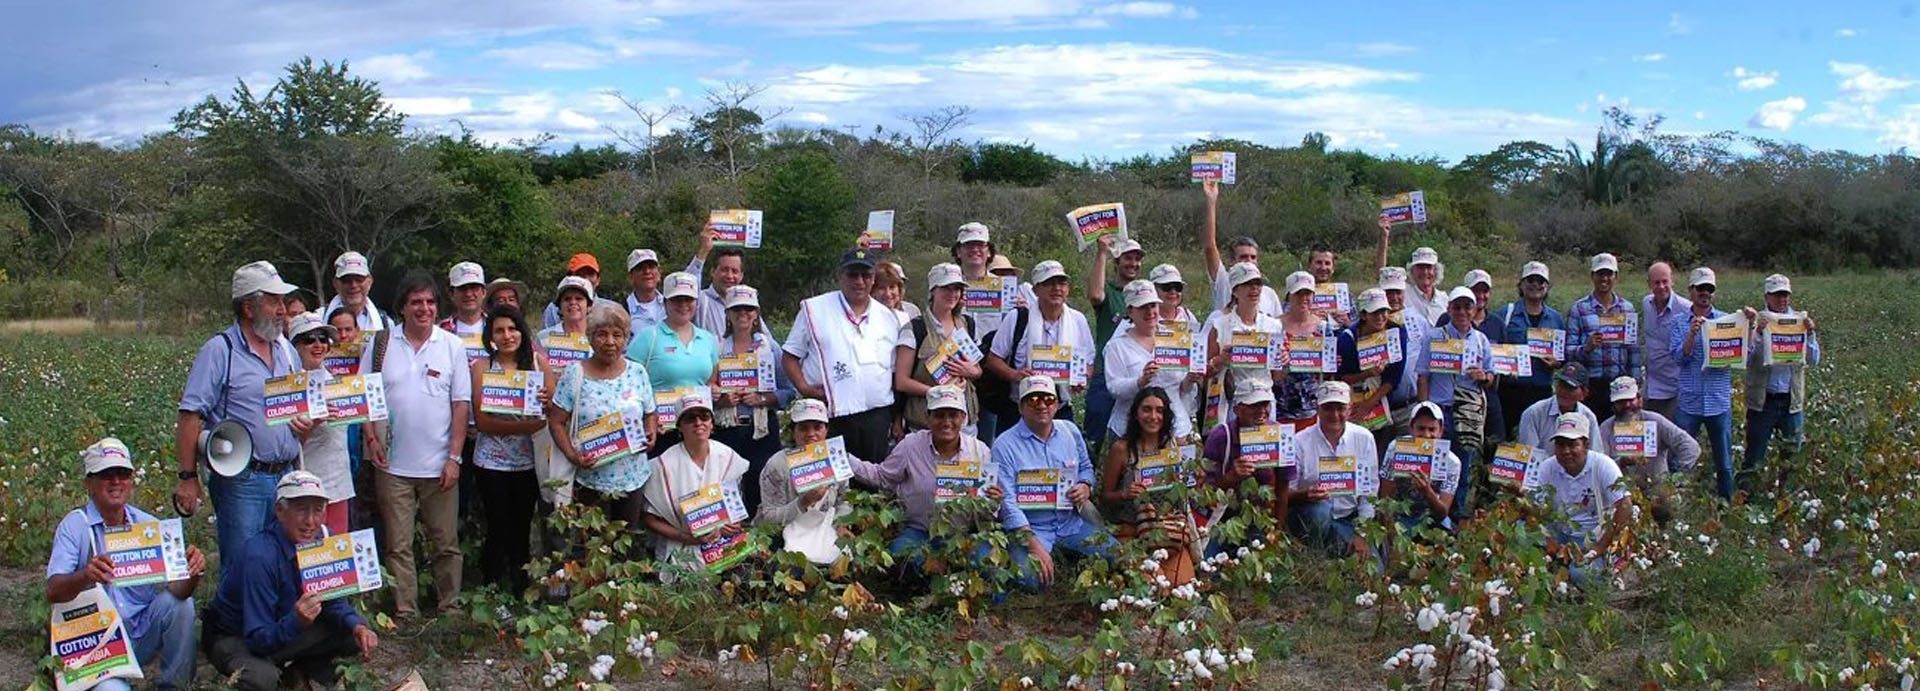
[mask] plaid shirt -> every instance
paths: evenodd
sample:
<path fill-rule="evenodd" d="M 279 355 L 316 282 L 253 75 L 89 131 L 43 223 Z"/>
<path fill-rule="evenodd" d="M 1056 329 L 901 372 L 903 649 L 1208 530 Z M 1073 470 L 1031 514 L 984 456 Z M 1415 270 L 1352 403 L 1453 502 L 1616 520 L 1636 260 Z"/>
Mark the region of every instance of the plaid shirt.
<path fill-rule="evenodd" d="M 1695 334 L 1691 353 L 1685 353 L 1686 339 L 1692 323 L 1692 312 L 1690 308 L 1683 311 L 1677 310 L 1666 316 L 1664 327 L 1672 356 L 1678 367 L 1677 406 L 1680 411 L 1697 416 L 1710 417 L 1728 413 L 1731 409 L 1731 370 L 1727 368 L 1702 369 L 1708 352 L 1704 332 Z M 1713 319 L 1724 317 L 1727 313 L 1717 308 L 1712 308 L 1706 318 Z"/>
<path fill-rule="evenodd" d="M 1590 353 L 1584 350 L 1587 340 L 1598 335 L 1601 317 L 1623 313 L 1627 315 L 1629 324 L 1638 325 L 1638 318 L 1632 303 L 1615 293 L 1610 307 L 1603 309 L 1591 293 L 1574 302 L 1566 315 L 1569 330 L 1567 347 L 1569 361 L 1580 361 L 1587 367 L 1590 379 L 1606 382 L 1623 375 L 1629 375 L 1639 380 L 1644 379 L 1641 347 L 1635 339 L 1630 339 L 1629 344 L 1596 346 Z"/>

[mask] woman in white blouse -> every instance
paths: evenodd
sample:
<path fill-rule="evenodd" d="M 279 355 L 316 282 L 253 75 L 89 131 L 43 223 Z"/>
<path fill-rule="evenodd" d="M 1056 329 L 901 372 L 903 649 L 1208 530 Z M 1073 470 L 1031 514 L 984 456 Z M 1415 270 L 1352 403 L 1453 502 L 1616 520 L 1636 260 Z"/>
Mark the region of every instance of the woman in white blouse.
<path fill-rule="evenodd" d="M 690 569 L 704 569 L 701 546 L 719 537 L 730 537 L 743 531 L 746 516 L 729 516 L 717 530 L 706 535 L 696 535 L 687 522 L 682 501 L 714 485 L 724 494 L 740 492 L 740 479 L 747 473 L 748 462 L 724 444 L 712 441 L 714 426 L 711 395 L 705 387 L 693 387 L 678 401 L 677 426 L 683 439 L 659 456 L 658 465 L 642 489 L 645 505 L 644 525 L 655 535 L 655 557 L 664 566 L 671 564 Z"/>
<path fill-rule="evenodd" d="M 1109 340 L 1104 349 L 1106 386 L 1114 399 L 1113 412 L 1107 424 L 1109 432 L 1116 440 L 1124 435 L 1133 401 L 1145 387 L 1158 387 L 1166 391 L 1178 390 L 1189 378 L 1188 373 L 1180 371 L 1163 371 L 1154 360 L 1155 341 L 1158 328 L 1160 299 L 1155 285 L 1148 280 L 1138 279 L 1127 284 L 1123 290 L 1129 320 L 1122 325 L 1127 328 Z M 1168 406 L 1169 423 L 1176 438 L 1192 434 L 1192 421 L 1184 401 L 1175 398 Z"/>

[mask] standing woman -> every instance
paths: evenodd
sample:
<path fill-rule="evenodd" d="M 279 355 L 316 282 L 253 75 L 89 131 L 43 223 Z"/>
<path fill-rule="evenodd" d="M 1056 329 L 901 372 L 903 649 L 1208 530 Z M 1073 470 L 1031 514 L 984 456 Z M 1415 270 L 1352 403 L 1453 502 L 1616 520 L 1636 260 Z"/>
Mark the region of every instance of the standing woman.
<path fill-rule="evenodd" d="M 348 427 L 318 423 L 303 441 L 300 456 L 300 468 L 320 478 L 328 499 L 324 523 L 330 534 L 342 534 L 350 530 L 349 501 L 356 496 L 348 456 Z M 336 332 L 334 327 L 322 321 L 318 312 L 292 314 L 288 319 L 288 331 L 303 370 L 313 377 L 330 378 L 323 361 L 332 346 Z"/>
<path fill-rule="evenodd" d="M 1109 435 L 1118 439 L 1129 427 L 1134 398 L 1149 389 L 1159 389 L 1164 399 L 1168 390 L 1177 390 L 1190 380 L 1184 372 L 1162 372 L 1154 359 L 1154 347 L 1158 328 L 1160 298 L 1157 288 L 1147 280 L 1136 279 L 1127 284 L 1123 292 L 1128 318 L 1121 324 L 1125 329 L 1117 332 L 1103 348 L 1105 385 L 1113 398 L 1114 408 L 1106 424 Z M 1192 420 L 1185 402 L 1174 398 L 1166 403 L 1162 415 L 1164 424 L 1176 438 L 1193 434 Z"/>
<path fill-rule="evenodd" d="M 560 320 L 552 326 L 545 328 L 539 332 L 539 336 L 585 334 L 589 308 L 593 304 L 592 286 L 585 279 L 570 275 L 559 283 L 555 300 Z"/>
<path fill-rule="evenodd" d="M 625 521 L 631 529 L 640 525 L 642 503 L 638 492 L 653 469 L 644 450 L 595 465 L 580 453 L 576 433 L 591 422 L 611 414 L 644 415 L 648 439 L 658 438 L 658 422 L 653 416 L 655 405 L 653 386 L 645 369 L 623 356 L 629 344 L 630 318 L 620 307 L 610 305 L 596 305 L 589 309 L 585 324 L 592 351 L 591 358 L 566 367 L 554 383 L 548 423 L 556 453 L 561 454 L 576 470 L 573 494 L 575 502 L 602 509 L 609 519 Z M 562 316 L 563 325 L 567 314 L 563 303 Z"/>
<path fill-rule="evenodd" d="M 1297 431 L 1313 425 L 1317 419 L 1317 391 L 1321 374 L 1288 371 L 1274 380 L 1275 415 L 1279 421 L 1289 424 Z M 1327 321 L 1310 307 L 1316 284 L 1311 273 L 1301 271 L 1290 274 L 1287 280 L 1286 308 L 1280 319 L 1285 337 L 1289 339 L 1317 334 L 1330 338 L 1334 337 L 1327 330 Z"/>
<path fill-rule="evenodd" d="M 928 273 L 929 309 L 924 315 L 913 317 L 900 334 L 894 370 L 894 387 L 902 406 L 906 432 L 928 429 L 930 425 L 927 396 L 932 387 L 943 383 L 955 386 L 964 392 L 967 419 L 976 420 L 980 412 L 975 382 L 983 373 L 981 363 L 960 357 L 949 357 L 945 363 L 948 382 L 935 380 L 932 361 L 945 343 L 961 338 L 972 339 L 974 321 L 961 312 L 966 283 L 959 265 L 943 263 L 934 266 Z M 880 459 L 862 459 L 872 463 Z"/>
<path fill-rule="evenodd" d="M 663 566 L 672 564 L 691 570 L 703 569 L 699 548 L 705 539 L 692 533 L 681 510 L 679 499 L 709 486 L 718 485 L 722 492 L 739 491 L 741 479 L 747 471 L 747 462 L 727 446 L 712 440 L 713 419 L 709 392 L 704 386 L 686 390 L 679 400 L 677 424 L 682 440 L 666 450 L 659 458 L 658 467 L 646 483 L 642 494 L 645 504 L 645 526 L 657 536 L 654 542 L 656 560 Z M 733 535 L 744 529 L 744 517 L 739 521 L 720 528 L 718 535 Z"/>
<path fill-rule="evenodd" d="M 905 270 L 900 264 L 889 261 L 879 262 L 874 288 L 872 290 L 873 297 L 884 305 L 902 314 L 901 321 L 921 317 L 921 312 L 919 307 L 905 300 Z"/>
<path fill-rule="evenodd" d="M 663 279 L 666 318 L 649 329 L 633 335 L 626 357 L 641 364 L 647 373 L 654 388 L 659 391 L 707 386 L 714 377 L 719 357 L 718 338 L 712 333 L 694 324 L 700 290 L 697 277 L 690 273 L 676 272 Z M 678 428 L 657 436 L 650 451 L 655 456 L 678 440 Z"/>
<path fill-rule="evenodd" d="M 741 353 L 757 353 L 761 363 L 774 363 L 775 392 L 728 393 L 715 389 L 715 439 L 733 449 L 748 461 L 750 473 L 758 473 L 780 448 L 778 409 L 795 397 L 795 392 L 778 363 L 780 345 L 761 328 L 760 307 L 756 289 L 741 284 L 728 289 L 722 300 L 726 309 L 726 332 L 721 336 L 719 355 L 723 357 Z M 747 483 L 742 487 L 743 500 L 750 514 L 758 515 L 762 496 L 758 483 Z M 712 384 L 718 386 L 717 371 Z"/>
<path fill-rule="evenodd" d="M 1159 318 L 1161 330 L 1183 327 L 1197 339 L 1202 337 L 1204 324 L 1191 310 L 1184 306 L 1185 281 L 1178 268 L 1171 264 L 1162 264 L 1153 268 L 1148 275 L 1160 297 Z M 1198 427 L 1197 413 L 1204 408 L 1200 399 L 1199 384 L 1206 377 L 1201 374 L 1189 374 L 1185 383 L 1176 390 L 1170 390 L 1169 394 L 1184 405 L 1187 411 L 1187 422 Z"/>
<path fill-rule="evenodd" d="M 474 457 L 476 484 L 484 506 L 485 533 L 481 556 L 482 574 L 488 582 L 502 585 L 507 594 L 517 593 L 524 589 L 528 578 L 523 570 L 529 556 L 529 533 L 541 486 L 534 472 L 534 436 L 547 428 L 547 421 L 531 416 L 495 414 L 474 405 L 477 433 Z M 473 401 L 482 401 L 484 376 L 491 373 L 532 372 L 542 375 L 541 398 L 551 399 L 553 378 L 534 353 L 526 322 L 518 307 L 498 304 L 487 313 L 480 336 L 488 357 L 472 364 Z"/>
<path fill-rule="evenodd" d="M 1168 558 L 1162 561 L 1162 571 L 1169 581 L 1169 587 L 1176 587 L 1194 579 L 1194 562 L 1188 546 L 1193 536 L 1189 530 L 1189 514 L 1180 506 L 1159 506 L 1140 500 L 1147 490 L 1139 481 L 1140 458 L 1161 452 L 1175 443 L 1173 428 L 1169 423 L 1173 412 L 1172 402 L 1165 390 L 1156 385 L 1138 391 L 1126 410 L 1126 427 L 1109 448 L 1101 474 L 1101 501 L 1115 525 L 1116 535 L 1121 540 L 1152 538 L 1155 530 L 1163 531 L 1165 541 L 1152 546 L 1167 549 Z"/>
<path fill-rule="evenodd" d="M 1252 263 L 1237 263 L 1226 270 L 1230 289 L 1228 304 L 1219 311 L 1209 316 L 1206 328 L 1208 347 L 1208 376 L 1225 377 L 1224 399 L 1230 401 L 1236 398 L 1236 391 L 1247 388 L 1254 379 L 1266 380 L 1268 392 L 1277 387 L 1284 372 L 1230 367 L 1229 348 L 1236 333 L 1264 333 L 1277 338 L 1283 330 L 1281 321 L 1258 311 L 1264 287 L 1264 279 L 1257 265 Z M 1229 413 L 1237 414 L 1237 410 L 1229 409 Z"/>
<path fill-rule="evenodd" d="M 1412 380 L 1408 363 L 1419 345 L 1410 343 L 1404 328 L 1391 322 L 1389 305 L 1385 292 L 1377 287 L 1362 292 L 1357 301 L 1359 319 L 1350 327 L 1338 333 L 1339 379 L 1352 387 L 1349 421 L 1359 424 L 1374 417 L 1380 406 L 1388 406 L 1380 423 L 1372 429 L 1377 448 L 1385 448 L 1402 433 L 1392 422 L 1391 400 L 1411 396 Z M 1358 343 L 1381 332 L 1398 332 L 1397 354 L 1390 356 L 1387 363 L 1366 368 L 1360 367 Z M 1394 340 L 1389 337 L 1388 348 L 1396 348 Z"/>

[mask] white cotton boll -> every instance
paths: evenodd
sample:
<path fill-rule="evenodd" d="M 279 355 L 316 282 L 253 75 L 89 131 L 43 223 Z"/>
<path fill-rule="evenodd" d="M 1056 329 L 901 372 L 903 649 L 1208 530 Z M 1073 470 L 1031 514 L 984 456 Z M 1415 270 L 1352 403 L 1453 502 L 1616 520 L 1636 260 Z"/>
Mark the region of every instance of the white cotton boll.
<path fill-rule="evenodd" d="M 590 673 L 596 681 L 604 681 L 610 673 L 615 663 L 614 657 L 603 654 L 596 657 L 589 670 Z"/>
<path fill-rule="evenodd" d="M 850 614 L 847 609 L 843 606 L 836 605 L 832 610 L 832 614 L 836 619 L 845 620 L 849 618 Z"/>
<path fill-rule="evenodd" d="M 1503 671 L 1497 669 L 1492 671 L 1487 675 L 1486 682 L 1488 691 L 1503 691 L 1505 687 L 1506 682 Z"/>
<path fill-rule="evenodd" d="M 1865 521 L 1864 524 L 1866 528 L 1873 531 L 1877 531 L 1880 529 L 1880 525 L 1876 518 L 1872 516 L 1868 516 Z"/>
<path fill-rule="evenodd" d="M 1832 521 L 1831 527 L 1836 532 L 1845 530 L 1845 523 L 1840 519 L 1837 518 Z"/>
<path fill-rule="evenodd" d="M 1033 681 L 1030 677 L 1024 676 L 1019 680 L 1020 688 L 1031 688 L 1035 685 Z"/>
<path fill-rule="evenodd" d="M 1871 570 L 1872 576 L 1876 578 L 1884 577 L 1888 571 L 1888 567 L 1884 561 L 1876 560 Z"/>
<path fill-rule="evenodd" d="M 1811 559 L 1818 553 L 1821 547 L 1821 540 L 1816 536 L 1812 537 L 1804 544 L 1802 549 L 1807 558 Z"/>
<path fill-rule="evenodd" d="M 1235 653 L 1235 660 L 1237 664 L 1251 664 L 1255 659 L 1253 648 L 1247 647 L 1241 647 Z"/>
<path fill-rule="evenodd" d="M 1440 615 L 1430 608 L 1419 610 L 1419 612 L 1416 616 L 1416 623 L 1421 632 L 1429 632 L 1440 624 Z"/>
<path fill-rule="evenodd" d="M 1788 538 L 1782 537 L 1778 543 L 1783 550 L 1791 551 L 1792 546 Z"/>
<path fill-rule="evenodd" d="M 1117 610 L 1120 605 L 1119 601 L 1114 599 L 1109 599 L 1103 602 L 1102 602 L 1099 608 L 1101 612 L 1109 612 Z"/>
<path fill-rule="evenodd" d="M 1227 659 L 1223 653 L 1217 649 L 1210 648 L 1206 652 L 1206 658 L 1207 666 L 1219 669 L 1224 669 L 1227 665 Z"/>

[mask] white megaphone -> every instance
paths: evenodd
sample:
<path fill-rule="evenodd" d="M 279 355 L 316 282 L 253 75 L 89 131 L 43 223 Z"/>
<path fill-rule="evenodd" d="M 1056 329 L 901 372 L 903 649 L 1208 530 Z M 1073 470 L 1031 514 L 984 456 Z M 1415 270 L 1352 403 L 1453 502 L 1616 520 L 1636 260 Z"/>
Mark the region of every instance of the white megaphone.
<path fill-rule="evenodd" d="M 253 447 L 251 436 L 243 425 L 233 420 L 227 420 L 215 426 L 210 430 L 203 430 L 199 439 L 199 459 L 208 465 L 214 473 L 224 477 L 236 476 L 247 467 L 251 459 Z"/>

